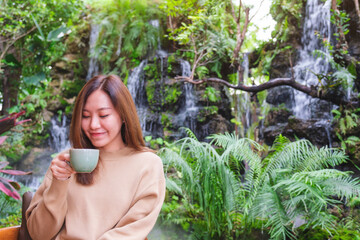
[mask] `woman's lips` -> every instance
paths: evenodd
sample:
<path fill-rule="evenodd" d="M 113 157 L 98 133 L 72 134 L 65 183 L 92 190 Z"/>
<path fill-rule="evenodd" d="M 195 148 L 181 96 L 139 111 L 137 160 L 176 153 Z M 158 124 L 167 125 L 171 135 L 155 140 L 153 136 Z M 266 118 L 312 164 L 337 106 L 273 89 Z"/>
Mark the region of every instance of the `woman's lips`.
<path fill-rule="evenodd" d="M 103 136 L 105 133 L 103 132 L 99 132 L 101 133 L 90 133 L 91 137 L 94 137 L 95 138 Z"/>

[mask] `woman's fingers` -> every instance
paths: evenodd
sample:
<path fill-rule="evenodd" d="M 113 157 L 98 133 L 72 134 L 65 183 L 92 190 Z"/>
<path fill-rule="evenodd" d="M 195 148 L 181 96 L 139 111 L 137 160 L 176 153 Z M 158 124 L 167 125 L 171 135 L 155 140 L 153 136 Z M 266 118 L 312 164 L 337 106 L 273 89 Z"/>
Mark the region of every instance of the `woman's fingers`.
<path fill-rule="evenodd" d="M 69 178 L 75 171 L 70 167 L 69 162 L 70 158 L 69 153 L 65 152 L 66 153 L 62 153 L 57 156 L 52 160 L 50 168 L 54 177 L 59 180 L 65 180 Z"/>

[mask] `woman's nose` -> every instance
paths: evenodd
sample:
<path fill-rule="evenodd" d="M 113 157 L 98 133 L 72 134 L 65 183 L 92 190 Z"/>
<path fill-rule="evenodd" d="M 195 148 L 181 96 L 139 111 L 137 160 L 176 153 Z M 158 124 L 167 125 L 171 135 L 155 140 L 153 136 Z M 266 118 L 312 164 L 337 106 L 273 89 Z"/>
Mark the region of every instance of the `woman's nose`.
<path fill-rule="evenodd" d="M 91 129 L 95 129 L 100 127 L 100 125 L 99 118 L 97 117 L 93 117 L 91 118 L 90 127 Z"/>

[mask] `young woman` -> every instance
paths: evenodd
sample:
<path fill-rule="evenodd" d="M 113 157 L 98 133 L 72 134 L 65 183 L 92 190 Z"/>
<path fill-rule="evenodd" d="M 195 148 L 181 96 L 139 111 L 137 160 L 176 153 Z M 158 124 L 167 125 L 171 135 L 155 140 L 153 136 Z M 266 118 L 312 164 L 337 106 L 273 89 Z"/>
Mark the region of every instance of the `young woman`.
<path fill-rule="evenodd" d="M 165 197 L 165 181 L 161 159 L 145 146 L 135 106 L 129 91 L 119 78 L 115 75 L 103 76 L 96 76 L 86 83 L 77 98 L 74 109 L 70 129 L 70 141 L 73 148 L 95 148 L 100 150 L 99 162 L 97 168 L 91 173 L 76 173 L 69 165 L 69 151 L 66 150 L 53 159 L 42 184 L 36 192 L 26 213 L 27 225 L 32 239 L 46 240 L 51 239 L 79 239 L 90 240 L 95 239 L 144 240 L 155 224 Z"/>

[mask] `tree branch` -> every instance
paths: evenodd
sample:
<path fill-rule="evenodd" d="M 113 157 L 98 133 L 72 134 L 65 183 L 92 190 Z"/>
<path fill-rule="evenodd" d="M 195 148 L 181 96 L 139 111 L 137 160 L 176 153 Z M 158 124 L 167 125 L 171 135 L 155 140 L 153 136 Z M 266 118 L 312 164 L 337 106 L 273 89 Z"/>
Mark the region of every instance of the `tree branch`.
<path fill-rule="evenodd" d="M 360 29 L 360 9 L 358 0 L 354 0 L 355 8 L 358 18 L 358 26 Z"/>
<path fill-rule="evenodd" d="M 29 34 L 36 29 L 36 26 L 33 27 L 28 31 L 23 34 L 20 35 L 16 37 L 9 40 L 4 40 L 4 42 L 7 42 L 4 49 L 1 54 L 0 57 L 0 73 L 1 71 L 2 65 L 1 61 L 4 57 L 10 47 L 17 41 L 25 36 Z"/>
<path fill-rule="evenodd" d="M 240 19 L 236 22 L 237 26 L 236 42 L 236 46 L 233 52 L 233 59 L 235 62 L 238 61 L 239 53 L 243 43 L 249 22 L 249 13 L 250 9 L 249 8 L 245 8 L 245 22 L 243 27 L 241 30 Z"/>
<path fill-rule="evenodd" d="M 309 86 L 303 85 L 297 82 L 292 78 L 277 78 L 269 80 L 269 81 L 259 85 L 247 86 L 243 84 L 237 84 L 239 85 L 232 84 L 222 79 L 216 78 L 196 79 L 194 80 L 190 77 L 181 76 L 177 76 L 174 80 L 188 82 L 197 85 L 205 83 L 210 83 L 208 82 L 217 83 L 223 85 L 229 88 L 240 90 L 253 93 L 257 93 L 262 91 L 276 87 L 283 86 L 289 86 L 310 96 L 316 98 L 328 101 L 333 103 L 337 105 L 343 105 L 352 104 L 357 106 L 360 103 L 356 102 L 351 102 L 342 98 L 334 97 L 329 95 L 322 91 L 318 91 L 318 89 L 314 86 Z"/>

